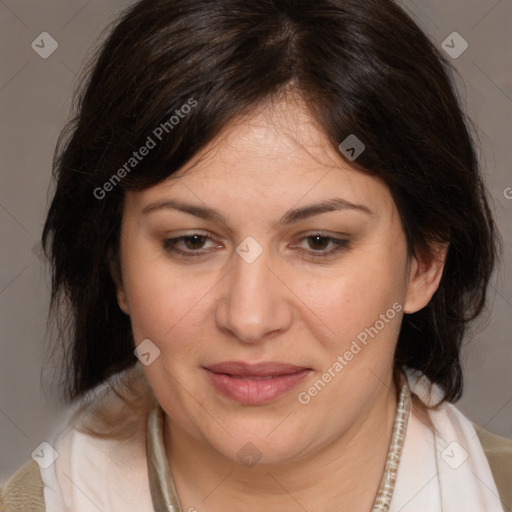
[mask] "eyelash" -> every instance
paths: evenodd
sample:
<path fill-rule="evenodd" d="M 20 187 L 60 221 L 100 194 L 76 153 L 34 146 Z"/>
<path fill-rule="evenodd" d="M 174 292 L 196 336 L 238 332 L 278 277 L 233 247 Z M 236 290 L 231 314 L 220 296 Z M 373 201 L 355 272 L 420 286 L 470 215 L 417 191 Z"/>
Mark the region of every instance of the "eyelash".
<path fill-rule="evenodd" d="M 174 238 L 165 239 L 163 243 L 164 250 L 170 253 L 173 253 L 187 257 L 199 257 L 205 255 L 208 251 L 186 251 L 176 248 L 175 245 L 181 241 L 194 238 L 195 237 L 199 237 L 206 240 L 213 240 L 213 238 L 207 234 L 195 233 L 191 235 L 186 235 Z"/>
<path fill-rule="evenodd" d="M 325 258 L 332 256 L 341 251 L 349 249 L 350 245 L 349 240 L 337 238 L 318 233 L 314 233 L 301 238 L 300 241 L 316 238 L 318 238 L 334 244 L 334 248 L 330 250 L 319 251 L 299 249 L 303 256 L 306 255 L 315 258 Z M 199 251 L 190 250 L 186 251 L 176 248 L 177 244 L 182 241 L 189 240 L 197 236 L 205 242 L 213 239 L 210 234 L 195 233 L 190 235 L 184 235 L 179 237 L 166 239 L 163 242 L 163 247 L 165 251 L 179 255 L 188 258 L 201 257 L 211 252 L 211 249 L 206 251 Z"/>
<path fill-rule="evenodd" d="M 325 258 L 333 256 L 341 251 L 344 251 L 350 248 L 350 243 L 348 239 L 337 238 L 319 233 L 315 233 L 302 237 L 300 241 L 311 239 L 318 238 L 328 243 L 333 243 L 333 248 L 329 250 L 317 251 L 311 250 L 311 251 L 300 249 L 300 252 L 304 255 L 310 256 L 314 258 Z"/>

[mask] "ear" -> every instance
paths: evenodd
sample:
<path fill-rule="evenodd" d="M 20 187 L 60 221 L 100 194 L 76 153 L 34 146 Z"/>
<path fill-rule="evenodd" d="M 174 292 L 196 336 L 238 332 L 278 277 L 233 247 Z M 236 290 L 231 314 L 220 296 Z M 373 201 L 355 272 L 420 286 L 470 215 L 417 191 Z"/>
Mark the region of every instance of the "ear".
<path fill-rule="evenodd" d="M 448 243 L 434 243 L 425 248 L 420 250 L 416 250 L 411 260 L 406 298 L 404 302 L 404 313 L 414 313 L 422 309 L 427 305 L 438 288 L 442 275 L 448 249 Z"/>
<path fill-rule="evenodd" d="M 117 295 L 117 301 L 120 308 L 125 314 L 129 315 L 130 311 L 125 290 L 122 278 L 121 270 L 120 265 L 120 261 L 119 257 L 114 256 L 113 251 L 109 249 L 107 257 L 110 273 L 116 287 Z"/>

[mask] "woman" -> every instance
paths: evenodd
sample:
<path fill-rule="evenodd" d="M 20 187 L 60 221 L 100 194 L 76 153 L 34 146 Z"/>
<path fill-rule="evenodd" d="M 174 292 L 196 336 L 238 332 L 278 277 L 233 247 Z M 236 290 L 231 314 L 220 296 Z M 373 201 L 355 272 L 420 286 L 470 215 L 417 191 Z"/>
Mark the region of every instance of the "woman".
<path fill-rule="evenodd" d="M 53 302 L 55 313 L 70 312 L 63 335 L 70 343 L 66 396 L 78 406 L 65 429 L 41 451 L 3 489 L 4 509 L 13 511 L 19 502 L 50 512 L 106 510 L 207 511 L 231 510 L 502 511 L 511 507 L 512 443 L 474 427 L 453 405 L 462 394 L 461 347 L 468 323 L 482 312 L 497 252 L 497 236 L 468 128 L 443 58 L 409 17 L 390 0 L 282 0 L 242 1 L 142 0 L 127 11 L 101 49 L 80 101 L 78 114 L 55 159 L 56 188 L 42 238 L 53 263 Z"/>

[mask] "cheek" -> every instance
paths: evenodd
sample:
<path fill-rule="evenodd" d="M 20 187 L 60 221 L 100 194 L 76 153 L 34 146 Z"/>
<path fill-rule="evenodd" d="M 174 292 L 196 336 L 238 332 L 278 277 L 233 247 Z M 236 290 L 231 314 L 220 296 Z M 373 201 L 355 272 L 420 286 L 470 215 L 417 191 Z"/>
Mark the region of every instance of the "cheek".
<path fill-rule="evenodd" d="M 136 253 L 132 253 L 123 270 L 125 290 L 129 304 L 132 327 L 136 343 L 148 337 L 158 346 L 171 342 L 179 331 L 181 336 L 195 324 L 194 318 L 208 303 L 207 291 L 211 288 L 211 280 L 198 274 L 190 278 L 190 272 L 184 272 L 170 268 L 170 263 L 164 258 L 151 258 L 137 257 Z"/>
<path fill-rule="evenodd" d="M 190 399 L 189 391 L 195 389 L 198 368 L 192 363 L 201 359 L 201 346 L 196 341 L 202 338 L 201 331 L 206 308 L 211 306 L 205 293 L 212 285 L 200 279 L 189 280 L 179 273 L 170 271 L 168 263 L 153 261 L 151 265 L 146 265 L 135 263 L 127 267 L 126 288 L 130 303 L 130 316 L 133 333 L 136 345 L 148 338 L 160 351 L 157 358 L 143 369 L 149 382 L 159 401 L 169 413 L 171 410 L 173 419 L 193 432 L 197 427 L 191 422 L 188 409 L 185 405 Z"/>
<path fill-rule="evenodd" d="M 397 336 L 400 322 L 400 313 L 405 294 L 405 287 L 403 266 L 405 261 L 402 255 L 388 248 L 383 248 L 379 251 L 375 248 L 367 252 L 360 251 L 353 257 L 347 257 L 342 267 L 327 279 L 303 281 L 302 290 L 303 301 L 311 311 L 310 315 L 318 316 L 327 335 L 319 338 L 326 340 L 332 350 L 344 350 L 360 333 L 363 339 L 365 330 L 377 324 L 380 336 L 395 342 Z"/>
<path fill-rule="evenodd" d="M 316 340 L 315 354 L 321 343 L 322 363 L 318 368 L 319 372 L 311 387 L 302 389 L 299 398 L 301 404 L 311 404 L 327 424 L 338 425 L 352 421 L 361 409 L 361 404 L 370 403 L 372 397 L 386 380 L 393 365 L 394 352 L 401 324 L 404 294 L 403 262 L 399 254 L 394 254 L 395 259 L 389 258 L 391 252 L 388 250 L 369 254 L 360 253 L 352 262 L 347 259 L 345 268 L 326 286 L 322 283 L 309 284 L 304 287 L 307 305 L 312 304 L 309 323 L 311 332 L 315 314 L 321 319 L 320 328 L 313 334 Z M 332 410 L 332 402 L 341 405 L 337 410 Z"/>

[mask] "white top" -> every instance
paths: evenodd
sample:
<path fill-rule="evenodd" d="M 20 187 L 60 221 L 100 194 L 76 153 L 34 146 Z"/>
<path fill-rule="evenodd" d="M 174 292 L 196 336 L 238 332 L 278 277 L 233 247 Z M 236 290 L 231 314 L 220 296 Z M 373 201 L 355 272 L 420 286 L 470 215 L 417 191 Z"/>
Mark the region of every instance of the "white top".
<path fill-rule="evenodd" d="M 40 469 L 44 487 L 44 494 L 47 512 L 103 512 L 112 511 L 135 512 L 177 512 L 177 507 L 169 504 L 159 510 L 153 507 L 148 468 L 149 461 L 162 486 L 172 494 L 173 484 L 165 454 L 161 421 L 153 421 L 148 431 L 148 419 L 159 406 L 138 364 L 130 371 L 135 393 L 131 399 L 137 410 L 130 412 L 121 400 L 110 391 L 106 383 L 90 394 L 90 408 L 84 412 L 78 407 L 70 414 L 69 426 L 58 433 L 50 443 L 59 456 L 47 469 Z M 503 512 L 488 462 L 472 423 L 453 404 L 444 404 L 439 410 L 427 412 L 438 434 L 436 434 L 414 414 L 414 407 L 409 415 L 395 486 L 389 512 Z M 410 370 L 405 370 L 411 391 L 425 403 L 438 403 L 441 389 L 434 385 L 432 397 L 427 395 L 427 379 Z M 114 430 L 99 419 L 98 411 L 108 413 L 115 428 L 125 433 L 124 439 L 98 438 L 80 430 L 87 423 L 108 431 Z M 155 450 L 148 459 L 147 441 Z"/>

